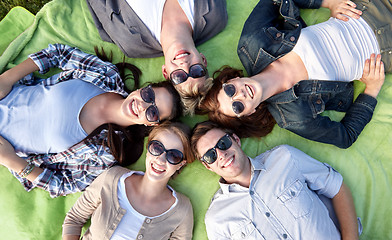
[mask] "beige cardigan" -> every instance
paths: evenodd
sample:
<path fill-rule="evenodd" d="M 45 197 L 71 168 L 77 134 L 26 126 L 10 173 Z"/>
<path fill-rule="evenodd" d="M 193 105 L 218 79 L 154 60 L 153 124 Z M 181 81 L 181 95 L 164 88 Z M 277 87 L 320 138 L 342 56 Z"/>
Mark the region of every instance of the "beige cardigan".
<path fill-rule="evenodd" d="M 109 239 L 120 222 L 126 211 L 120 207 L 117 195 L 117 189 L 119 178 L 131 170 L 117 166 L 106 171 L 96 178 L 93 183 L 89 186 L 66 215 L 63 225 L 63 235 L 80 235 L 83 226 L 91 216 L 91 225 L 84 235 L 82 239 Z M 153 219 L 146 218 L 137 236 L 137 239 L 150 239 L 154 240 L 163 239 L 192 239 L 193 217 L 192 205 L 187 197 L 177 192 L 178 201 L 176 206 L 164 215 Z"/>

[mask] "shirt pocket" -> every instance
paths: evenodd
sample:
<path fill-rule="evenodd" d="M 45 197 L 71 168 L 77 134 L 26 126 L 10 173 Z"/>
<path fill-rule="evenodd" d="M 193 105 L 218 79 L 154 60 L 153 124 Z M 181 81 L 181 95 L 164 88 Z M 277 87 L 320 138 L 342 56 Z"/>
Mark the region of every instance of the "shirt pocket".
<path fill-rule="evenodd" d="M 314 118 L 318 117 L 316 116 L 318 115 L 325 111 L 325 103 L 323 99 L 321 94 L 311 94 L 309 97 L 309 105 L 311 109 L 313 117 Z"/>
<path fill-rule="evenodd" d="M 313 204 L 313 200 L 310 195 L 306 188 L 306 184 L 297 179 L 296 181 L 291 184 L 280 194 L 278 198 L 284 205 L 288 210 L 294 217 L 296 219 L 307 216 L 310 212 Z"/>
<path fill-rule="evenodd" d="M 231 239 L 236 240 L 244 239 L 249 240 L 261 240 L 265 239 L 250 220 L 249 220 L 239 223 L 238 229 L 235 229 L 231 235 Z"/>

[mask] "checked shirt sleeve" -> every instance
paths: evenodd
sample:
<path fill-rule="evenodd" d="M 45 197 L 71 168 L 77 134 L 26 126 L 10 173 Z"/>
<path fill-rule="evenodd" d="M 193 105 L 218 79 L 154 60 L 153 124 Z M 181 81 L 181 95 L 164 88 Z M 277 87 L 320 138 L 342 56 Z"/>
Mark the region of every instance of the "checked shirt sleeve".
<path fill-rule="evenodd" d="M 42 50 L 29 56 L 39 68 L 39 72 L 43 74 L 47 73 L 50 68 L 57 67 L 63 70 L 61 73 L 42 80 L 42 84 L 47 85 L 53 85 L 66 80 L 77 79 L 92 83 L 106 92 L 114 92 L 120 94 L 125 97 L 128 95 L 124 90 L 124 84 L 119 74 L 117 67 L 112 63 L 103 61 L 94 55 L 85 53 L 76 48 L 60 44 L 55 44 L 53 45 L 49 45 L 48 48 Z"/>
<path fill-rule="evenodd" d="M 15 177 L 19 180 L 27 191 L 31 191 L 33 188 L 37 187 L 49 192 L 52 198 L 60 196 L 64 196 L 73 193 L 82 191 L 91 184 L 94 179 L 105 170 L 111 167 L 117 163 L 112 155 L 108 152 L 108 148 L 101 145 L 95 145 L 90 139 L 87 144 L 82 142 L 63 152 L 56 154 L 35 155 L 27 157 L 27 161 L 41 167 L 45 170 L 32 182 L 20 177 L 17 173 L 11 171 Z"/>

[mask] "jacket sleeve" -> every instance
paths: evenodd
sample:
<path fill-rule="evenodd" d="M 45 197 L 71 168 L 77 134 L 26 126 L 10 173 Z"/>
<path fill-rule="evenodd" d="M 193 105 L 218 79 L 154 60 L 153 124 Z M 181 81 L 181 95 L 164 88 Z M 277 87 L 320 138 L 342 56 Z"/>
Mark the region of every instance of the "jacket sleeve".
<path fill-rule="evenodd" d="M 79 79 L 91 83 L 107 92 L 116 92 L 124 96 L 127 96 L 123 89 L 124 89 L 124 84 L 119 74 L 117 67 L 111 63 L 103 61 L 94 55 L 86 53 L 76 48 L 60 44 L 55 44 L 53 45 L 49 45 L 48 48 L 42 50 L 29 56 L 39 68 L 39 72 L 43 74 L 47 73 L 51 68 L 57 67 L 64 71 L 60 73 L 43 80 L 41 79 L 42 84 L 47 85 L 53 85 L 60 82 L 72 79 Z"/>
<path fill-rule="evenodd" d="M 193 218 L 193 211 L 191 203 L 188 198 L 186 198 L 184 210 L 181 213 L 184 217 L 180 224 L 171 235 L 170 240 L 183 240 L 187 239 L 190 240 L 192 239 L 193 225 L 194 225 Z"/>
<path fill-rule="evenodd" d="M 328 117 L 319 115 L 315 118 L 309 119 L 307 122 L 295 124 L 291 124 L 283 128 L 285 128 L 305 138 L 315 141 L 334 145 L 340 148 L 348 148 L 354 143 L 364 128 L 371 120 L 377 101 L 375 98 L 365 94 L 360 94 L 347 111 L 343 119 L 339 122 L 333 121 Z"/>
<path fill-rule="evenodd" d="M 102 187 L 105 182 L 105 178 L 108 172 L 105 172 L 95 179 L 95 180 L 77 200 L 74 205 L 67 214 L 63 223 L 63 230 L 62 235 L 80 235 L 82 229 L 84 225 L 98 207 L 101 202 L 101 198 L 100 194 Z"/>

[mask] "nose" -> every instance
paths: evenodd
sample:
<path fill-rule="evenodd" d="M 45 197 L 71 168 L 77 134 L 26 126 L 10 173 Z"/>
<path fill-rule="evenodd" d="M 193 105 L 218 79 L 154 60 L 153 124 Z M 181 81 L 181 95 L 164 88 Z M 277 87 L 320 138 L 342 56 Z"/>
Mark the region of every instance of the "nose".
<path fill-rule="evenodd" d="M 240 90 L 239 88 L 233 97 L 232 96 L 233 101 L 238 100 L 242 100 L 246 99 L 247 95 L 246 96 L 246 92 L 242 87 Z"/>
<path fill-rule="evenodd" d="M 150 103 L 148 103 L 144 101 L 140 101 L 140 105 L 139 103 L 138 108 L 139 112 L 144 112 L 149 106 L 150 105 L 152 104 Z"/>
<path fill-rule="evenodd" d="M 217 153 L 217 158 L 218 160 L 223 159 L 225 159 L 227 154 L 227 150 L 221 150 L 218 148 L 215 149 Z"/>
<path fill-rule="evenodd" d="M 166 152 L 163 152 L 161 155 L 157 156 L 157 162 L 158 162 L 162 165 L 166 164 Z"/>

